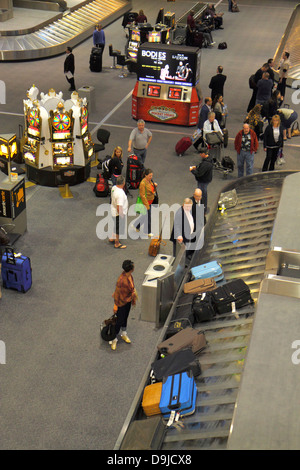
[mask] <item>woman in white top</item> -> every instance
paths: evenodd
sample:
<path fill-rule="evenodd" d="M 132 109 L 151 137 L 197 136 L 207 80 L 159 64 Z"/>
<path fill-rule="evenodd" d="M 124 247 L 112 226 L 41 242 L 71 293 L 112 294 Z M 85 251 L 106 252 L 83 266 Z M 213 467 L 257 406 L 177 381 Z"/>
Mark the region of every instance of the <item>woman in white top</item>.
<path fill-rule="evenodd" d="M 280 90 L 282 96 L 284 99 L 285 94 L 286 84 L 286 80 L 288 76 L 288 72 L 290 65 L 289 57 L 290 55 L 289 53 L 285 51 L 282 56 L 282 58 L 279 63 L 279 69 L 278 67 L 279 73 L 279 80 L 278 84 L 277 89 Z"/>
<path fill-rule="evenodd" d="M 270 124 L 266 128 L 263 139 L 264 149 L 266 153 L 266 157 L 263 166 L 262 171 L 274 171 L 275 163 L 277 159 L 279 149 L 283 147 L 283 127 L 281 124 L 280 118 L 278 114 L 277 114 L 272 117 Z"/>

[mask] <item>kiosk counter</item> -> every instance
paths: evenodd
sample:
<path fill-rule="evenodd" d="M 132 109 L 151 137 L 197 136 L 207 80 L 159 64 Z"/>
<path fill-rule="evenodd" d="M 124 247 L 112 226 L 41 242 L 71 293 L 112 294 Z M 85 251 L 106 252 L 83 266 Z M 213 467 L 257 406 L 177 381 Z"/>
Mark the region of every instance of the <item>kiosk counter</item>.
<path fill-rule="evenodd" d="M 149 43 L 142 44 L 138 51 L 138 79 L 133 92 L 132 99 L 132 117 L 136 119 L 144 119 L 145 121 L 162 122 L 186 126 L 193 126 L 197 124 L 199 111 L 200 102 L 197 91 L 197 86 L 199 83 L 201 50 L 197 48 L 184 46 Z"/>

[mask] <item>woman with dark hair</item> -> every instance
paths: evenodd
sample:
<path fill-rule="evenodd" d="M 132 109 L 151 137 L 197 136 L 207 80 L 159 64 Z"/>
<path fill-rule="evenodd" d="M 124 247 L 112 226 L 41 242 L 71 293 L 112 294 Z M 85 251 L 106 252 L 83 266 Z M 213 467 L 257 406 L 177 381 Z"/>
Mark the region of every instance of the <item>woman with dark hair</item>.
<path fill-rule="evenodd" d="M 212 105 L 212 109 L 215 114 L 217 120 L 221 129 L 224 129 L 226 125 L 226 119 L 227 113 L 226 113 L 224 108 L 223 97 L 221 94 L 217 94 L 214 99 Z"/>
<path fill-rule="evenodd" d="M 150 238 L 154 235 L 151 232 L 151 206 L 154 200 L 156 194 L 156 190 L 157 184 L 153 182 L 153 171 L 150 169 L 145 169 L 144 176 L 140 183 L 139 188 L 139 194 L 143 204 L 142 211 L 143 212 L 137 220 L 135 224 L 133 224 L 136 231 L 140 231 L 140 226 L 144 226 L 144 234 Z"/>
<path fill-rule="evenodd" d="M 110 342 L 112 350 L 116 350 L 117 343 L 118 339 L 117 336 L 121 331 L 120 337 L 127 343 L 131 343 L 126 330 L 127 326 L 127 322 L 131 306 L 136 304 L 137 296 L 132 275 L 134 268 L 134 262 L 130 260 L 125 260 L 122 264 L 123 273 L 119 277 L 117 282 L 115 291 L 113 295 L 114 301 L 114 312 L 116 315 L 117 319 L 115 327 L 116 337 L 113 341 Z"/>
<path fill-rule="evenodd" d="M 275 163 L 277 159 L 279 149 L 283 147 L 283 127 L 281 123 L 279 115 L 275 114 L 271 119 L 270 123 L 265 130 L 263 139 L 264 149 L 266 152 L 266 157 L 263 166 L 262 171 L 274 171 Z"/>

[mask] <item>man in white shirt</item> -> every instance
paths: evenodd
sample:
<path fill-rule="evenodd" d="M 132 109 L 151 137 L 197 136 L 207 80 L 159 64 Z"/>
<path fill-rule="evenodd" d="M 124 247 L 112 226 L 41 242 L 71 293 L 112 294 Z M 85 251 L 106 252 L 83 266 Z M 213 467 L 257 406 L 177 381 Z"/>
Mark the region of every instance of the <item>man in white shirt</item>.
<path fill-rule="evenodd" d="M 114 243 L 114 247 L 118 249 L 125 249 L 127 245 L 122 245 L 119 240 L 119 236 L 120 232 L 124 234 L 124 228 L 127 214 L 128 210 L 128 200 L 124 190 L 125 184 L 125 179 L 123 176 L 119 176 L 116 181 L 116 185 L 112 187 L 111 194 L 111 214 L 114 220 L 114 232 L 109 240 L 112 243 Z"/>
<path fill-rule="evenodd" d="M 204 122 L 203 129 L 203 138 L 205 139 L 207 134 L 213 132 L 219 132 L 223 137 L 223 134 L 218 122 L 215 118 L 215 114 L 214 112 L 210 112 L 209 114 L 208 112 L 208 119 Z"/>

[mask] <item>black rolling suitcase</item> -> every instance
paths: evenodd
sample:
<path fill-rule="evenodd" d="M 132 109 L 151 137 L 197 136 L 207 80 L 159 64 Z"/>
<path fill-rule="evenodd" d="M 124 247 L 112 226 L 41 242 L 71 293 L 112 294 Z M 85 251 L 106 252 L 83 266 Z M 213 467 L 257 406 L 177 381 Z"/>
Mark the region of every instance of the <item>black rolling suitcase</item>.
<path fill-rule="evenodd" d="M 90 58 L 90 71 L 95 72 L 101 72 L 102 70 L 102 48 L 93 47 L 91 51 Z"/>
<path fill-rule="evenodd" d="M 225 284 L 210 292 L 210 293 L 216 314 L 221 314 L 231 312 L 233 309 L 233 303 L 235 304 L 235 308 L 238 309 L 251 304 L 254 302 L 250 293 L 250 289 L 245 282 L 241 279 L 236 279 Z"/>
<path fill-rule="evenodd" d="M 192 306 L 192 310 L 194 315 L 195 322 L 198 323 L 210 321 L 215 318 L 215 312 L 211 296 L 211 292 L 207 293 L 195 294 Z"/>
<path fill-rule="evenodd" d="M 186 304 L 183 300 L 181 305 L 178 305 L 166 332 L 166 339 L 174 335 L 183 329 L 193 326 L 194 322 L 195 322 L 194 317 L 192 310 L 192 299 L 186 299 Z"/>
<path fill-rule="evenodd" d="M 158 381 L 162 381 L 164 377 L 165 377 L 186 371 L 191 371 L 195 378 L 201 374 L 201 366 L 198 360 L 195 355 L 191 349 L 186 349 L 174 353 L 161 359 L 154 361 L 151 366 L 151 377 Z"/>

